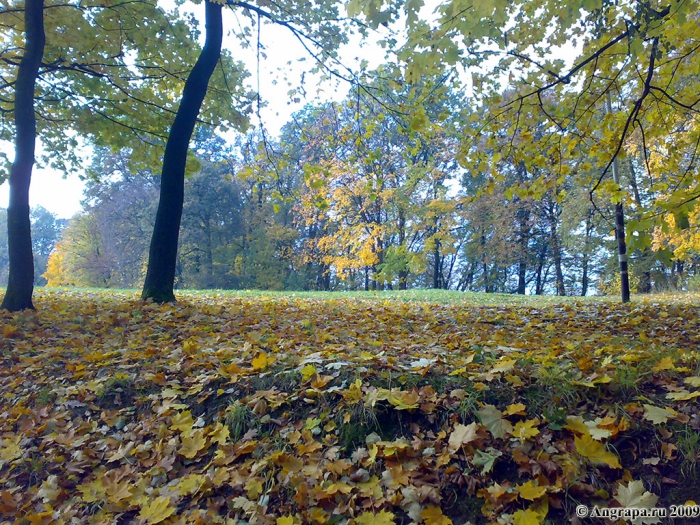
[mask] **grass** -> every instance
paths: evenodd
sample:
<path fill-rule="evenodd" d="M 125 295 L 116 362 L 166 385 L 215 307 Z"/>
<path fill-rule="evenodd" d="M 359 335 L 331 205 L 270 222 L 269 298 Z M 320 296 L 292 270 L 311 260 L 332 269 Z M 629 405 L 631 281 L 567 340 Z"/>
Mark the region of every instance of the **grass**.
<path fill-rule="evenodd" d="M 273 300 L 277 298 L 292 298 L 318 300 L 340 300 L 408 302 L 433 303 L 447 305 L 502 306 L 522 306 L 537 307 L 554 305 L 584 303 L 619 303 L 619 296 L 584 296 L 523 295 L 500 293 L 466 292 L 438 289 L 416 288 L 407 290 L 361 291 L 277 291 L 255 290 L 176 290 L 176 297 L 216 296 L 242 298 L 258 297 Z M 700 292 L 676 292 L 674 293 L 642 294 L 633 294 L 630 302 L 640 304 L 668 304 L 672 303 L 691 304 L 700 304 Z M 37 289 L 49 293 L 56 292 L 72 294 L 109 292 L 114 294 L 128 296 L 135 295 L 140 297 L 141 291 L 136 289 L 117 289 L 54 287 L 37 287 Z"/>

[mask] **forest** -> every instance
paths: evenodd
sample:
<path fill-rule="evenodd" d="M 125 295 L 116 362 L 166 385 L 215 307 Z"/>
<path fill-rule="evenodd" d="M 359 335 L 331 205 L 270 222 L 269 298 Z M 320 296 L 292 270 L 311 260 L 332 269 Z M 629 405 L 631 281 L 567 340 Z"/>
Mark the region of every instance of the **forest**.
<path fill-rule="evenodd" d="M 700 210 L 695 206 L 700 194 L 700 2 L 696 0 L 433 0 L 213 0 L 162 2 L 151 0 L 1 0 L 0 139 L 6 147 L 0 180 L 9 186 L 9 206 L 0 211 L 0 335 L 0 518 L 3 524 L 512 525 L 694 523 L 700 516 Z M 84 178 L 83 210 L 67 221 L 29 202 L 36 167 Z M 298 106 L 277 134 L 268 128 L 260 79 L 263 58 L 274 55 L 290 62 L 276 79 Z M 284 32 L 298 42 L 300 55 L 266 46 L 268 31 Z M 347 51 L 360 40 L 379 62 L 373 65 Z M 254 63 L 240 61 L 244 50 L 253 51 Z"/>

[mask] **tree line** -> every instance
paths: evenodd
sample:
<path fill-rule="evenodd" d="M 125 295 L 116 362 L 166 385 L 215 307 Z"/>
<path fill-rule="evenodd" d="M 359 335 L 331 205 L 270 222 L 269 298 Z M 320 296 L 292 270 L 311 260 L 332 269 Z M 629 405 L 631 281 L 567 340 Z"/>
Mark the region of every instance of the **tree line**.
<path fill-rule="evenodd" d="M 193 143 L 202 167 L 187 179 L 175 277 L 176 287 L 193 289 L 374 290 L 425 287 L 487 292 L 574 295 L 615 293 L 619 286 L 614 247 L 614 202 L 596 210 L 585 187 L 572 178 L 536 191 L 534 178 L 550 176 L 505 154 L 500 162 L 501 179 L 485 192 L 489 179 L 483 174 L 470 172 L 453 159 L 462 129 L 469 125 L 469 115 L 442 119 L 432 132 L 411 132 L 407 118 L 388 109 L 385 99 L 398 94 L 385 88 L 368 93 L 351 93 L 343 102 L 311 105 L 294 115 L 273 142 L 252 131 L 231 144 L 203 133 Z M 117 153 L 99 152 L 93 165 L 94 181 L 88 184 L 85 211 L 70 222 L 51 257 L 46 275 L 49 285 L 69 285 L 138 288 L 146 272 L 148 245 L 158 199 L 159 178 L 147 171 L 130 173 L 127 149 Z M 655 232 L 656 249 L 635 249 L 630 252 L 633 291 L 642 293 L 698 286 L 700 244 L 673 254 L 678 238 L 658 228 Z M 458 90 L 451 89 L 426 106 L 435 116 L 463 103 Z M 621 175 L 625 184 L 637 187 L 641 159 L 629 158 Z M 533 195 L 518 195 L 518 188 L 527 188 Z"/>
<path fill-rule="evenodd" d="M 121 157 L 128 165 L 119 181 L 97 168 L 95 192 L 151 180 L 158 197 L 143 278 L 143 299 L 173 301 L 175 282 L 189 287 L 189 272 L 202 272 L 202 286 L 216 286 L 215 273 L 269 287 L 292 286 L 285 276 L 296 275 L 298 287 L 404 288 L 415 285 L 496 291 L 582 293 L 616 280 L 605 273 L 612 264 L 603 254 L 613 234 L 617 276 L 624 300 L 629 300 L 630 274 L 642 292 L 693 274 L 698 186 L 697 150 L 700 143 L 697 23 L 700 5 L 694 0 L 608 2 L 580 0 L 561 8 L 541 0 L 492 1 L 466 6 L 457 0 L 444 0 L 430 16 L 421 1 L 367 1 L 203 2 L 204 45 L 200 47 L 198 17 L 166 10 L 150 0 L 126 3 L 26 1 L 0 11 L 4 47 L 0 137 L 15 142 L 15 158 L 9 171 L 10 203 L 7 211 L 8 285 L 1 307 L 11 310 L 31 308 L 35 280 L 28 194 L 38 137 L 51 153 L 46 163 L 65 170 L 81 168 L 74 149 L 80 140 Z M 263 23 L 290 30 L 311 56 L 312 70 L 352 85 L 351 96 L 342 104 L 319 104 L 298 114 L 275 142 L 264 133 L 248 135 L 222 160 L 197 159 L 189 141 L 216 128 L 244 130 L 262 100 L 243 84 L 248 72 L 223 46 L 223 8 L 239 12 L 247 22 L 236 31 L 242 45 L 249 45 Z M 218 229 L 201 220 L 204 241 L 186 241 L 185 185 L 194 189 L 196 177 L 211 176 L 227 162 L 237 185 L 239 220 Z M 381 26 L 392 29 L 380 43 L 387 64 L 372 72 L 362 62 L 356 70 L 340 61 L 340 48 L 355 33 L 365 37 Z M 83 217 L 83 231 L 106 232 L 99 210 L 106 206 L 97 192 Z M 244 247 L 239 270 L 219 271 L 219 257 L 228 249 L 237 261 L 236 245 Z M 261 284 L 272 263 L 258 268 L 263 253 L 279 264 L 273 283 Z M 109 254 L 127 252 L 102 247 L 98 260 L 118 264 Z M 203 168 L 186 184 L 184 174 L 195 172 L 199 161 Z M 70 244 L 71 225 L 66 231 L 63 246 Z M 257 56 L 266 50 L 258 37 Z"/>

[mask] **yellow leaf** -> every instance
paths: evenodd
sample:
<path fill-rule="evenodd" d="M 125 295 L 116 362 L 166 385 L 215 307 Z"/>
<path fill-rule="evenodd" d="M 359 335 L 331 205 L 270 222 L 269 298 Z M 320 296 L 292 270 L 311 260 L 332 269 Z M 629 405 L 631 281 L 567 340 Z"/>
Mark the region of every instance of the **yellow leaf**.
<path fill-rule="evenodd" d="M 696 387 L 700 387 L 700 376 L 691 376 L 693 377 L 689 377 L 685 378 L 684 382 L 690 386 Z"/>
<path fill-rule="evenodd" d="M 188 410 L 175 414 L 172 418 L 172 423 L 169 428 L 172 430 L 179 430 L 185 432 L 191 430 L 194 423 L 194 421 L 191 416 L 191 412 Z"/>
<path fill-rule="evenodd" d="M 266 370 L 271 363 L 275 360 L 274 356 L 269 356 L 264 352 L 260 352 L 252 361 L 252 366 L 254 371 L 262 371 Z"/>
<path fill-rule="evenodd" d="M 350 404 L 354 404 L 358 402 L 363 398 L 363 394 L 361 388 L 362 382 L 358 377 L 346 390 L 342 392 L 344 400 Z"/>
<path fill-rule="evenodd" d="M 6 338 L 12 337 L 18 333 L 18 327 L 10 324 L 8 324 L 3 326 L 3 331 L 2 329 L 3 337 Z"/>
<path fill-rule="evenodd" d="M 312 377 L 317 374 L 317 370 L 315 366 L 314 365 L 309 363 L 302 368 L 301 368 L 300 372 L 302 375 L 303 381 L 307 381 Z"/>
<path fill-rule="evenodd" d="M 195 474 L 190 474 L 180 479 L 178 483 L 175 487 L 175 489 L 181 496 L 194 494 L 200 489 L 206 480 L 206 479 L 203 475 Z"/>
<path fill-rule="evenodd" d="M 217 421 L 215 428 L 209 433 L 212 443 L 217 443 L 221 446 L 225 445 L 227 441 L 230 436 L 230 431 L 228 426 L 224 425 Z"/>
<path fill-rule="evenodd" d="M 262 482 L 256 479 L 250 479 L 245 485 L 245 489 L 247 493 L 248 499 L 254 500 L 258 498 L 263 491 L 263 486 Z"/>
<path fill-rule="evenodd" d="M 170 504 L 170 499 L 166 497 L 158 497 L 151 501 L 149 504 L 142 507 L 141 511 L 138 517 L 141 519 L 145 519 L 149 525 L 160 523 L 173 514 L 177 509 Z"/>
<path fill-rule="evenodd" d="M 567 416 L 567 424 L 563 427 L 575 433 L 580 434 L 585 434 L 589 433 L 589 429 L 582 418 L 579 416 Z"/>
<path fill-rule="evenodd" d="M 602 443 L 594 440 L 588 432 L 579 437 L 575 437 L 574 442 L 577 452 L 582 456 L 586 458 L 595 464 L 605 464 L 613 468 L 622 468 L 617 457 L 612 453 L 607 451 Z"/>
<path fill-rule="evenodd" d="M 408 410 L 417 408 L 419 399 L 419 395 L 417 391 L 406 392 L 398 390 L 400 391 L 391 391 L 387 399 L 397 410 Z"/>
<path fill-rule="evenodd" d="M 83 495 L 82 500 L 87 503 L 91 503 L 107 499 L 106 490 L 102 482 L 102 479 L 97 479 L 87 483 L 81 484 L 76 487 Z"/>
<path fill-rule="evenodd" d="M 516 511 L 513 515 L 513 525 L 539 525 L 543 522 L 540 518 L 538 513 L 528 509 L 525 510 L 520 510 Z"/>
<path fill-rule="evenodd" d="M 276 525 L 298 525 L 302 522 L 299 519 L 294 516 L 286 516 L 282 517 L 278 517 L 276 521 Z"/>
<path fill-rule="evenodd" d="M 20 457 L 22 453 L 20 443 L 22 438 L 21 434 L 16 436 L 1 438 L 0 441 L 0 461 L 5 462 L 10 462 Z"/>
<path fill-rule="evenodd" d="M 690 392 L 686 390 L 682 390 L 678 392 L 672 392 L 667 394 L 665 398 L 678 401 L 683 401 L 690 400 L 695 398 L 700 397 L 700 391 Z"/>
<path fill-rule="evenodd" d="M 542 486 L 538 486 L 533 480 L 531 480 L 521 485 L 517 485 L 516 488 L 521 498 L 528 500 L 533 501 L 543 496 L 546 492 L 546 487 Z"/>
<path fill-rule="evenodd" d="M 533 420 L 522 421 L 517 423 L 514 428 L 512 434 L 513 436 L 521 441 L 521 443 L 528 439 L 532 438 L 538 435 L 540 431 L 536 427 L 539 423 L 539 419 L 531 419 Z"/>
<path fill-rule="evenodd" d="M 490 371 L 493 375 L 494 373 L 507 372 L 511 371 L 515 366 L 517 362 L 515 359 L 509 358 L 504 356 Z"/>
<path fill-rule="evenodd" d="M 507 407 L 504 413 L 506 415 L 525 415 L 525 413 L 526 405 L 525 405 L 521 403 L 516 403 L 518 404 L 512 404 Z"/>
<path fill-rule="evenodd" d="M 394 514 L 390 512 L 386 511 L 382 511 L 376 515 L 370 512 L 365 512 L 354 519 L 357 525 L 394 525 Z"/>
<path fill-rule="evenodd" d="M 657 372 L 668 370 L 674 370 L 675 366 L 673 361 L 669 356 L 662 358 L 653 368 L 652 366 L 652 371 Z"/>
<path fill-rule="evenodd" d="M 444 515 L 439 507 L 432 505 L 428 505 L 425 509 L 421 511 L 420 516 L 424 519 L 425 525 L 452 525 L 452 520 Z"/>
<path fill-rule="evenodd" d="M 182 446 L 178 452 L 182 455 L 189 459 L 194 458 L 198 453 L 201 450 L 206 446 L 206 438 L 202 429 L 198 429 L 184 436 L 182 442 Z"/>

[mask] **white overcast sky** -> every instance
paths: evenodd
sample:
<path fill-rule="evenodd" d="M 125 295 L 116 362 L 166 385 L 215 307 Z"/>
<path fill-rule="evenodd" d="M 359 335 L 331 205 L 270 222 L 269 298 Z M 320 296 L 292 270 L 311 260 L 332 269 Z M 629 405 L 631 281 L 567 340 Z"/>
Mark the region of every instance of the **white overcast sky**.
<path fill-rule="evenodd" d="M 232 53 L 235 59 L 245 62 L 251 75 L 248 81 L 251 88 L 257 91 L 259 85 L 261 97 L 268 105 L 261 110 L 262 120 L 268 133 L 274 136 L 289 119 L 292 113 L 315 99 L 318 89 L 323 90 L 315 100 L 341 100 L 346 94 L 350 86 L 333 83 L 318 84 L 318 80 L 307 73 L 305 79 L 306 99 L 301 99 L 299 103 L 289 103 L 288 92 L 290 88 L 281 76 L 280 69 L 288 71 L 288 78 L 294 85 L 298 85 L 303 71 L 311 67 L 312 61 L 299 42 L 285 28 L 261 25 L 261 42 L 265 47 L 266 58 L 261 58 L 259 81 L 255 44 L 248 49 L 241 49 L 238 39 L 232 34 L 225 34 L 247 20 L 239 14 L 238 18 L 227 8 L 224 17 L 225 36 L 224 44 Z M 62 218 L 70 218 L 81 209 L 84 185 L 76 174 L 64 178 L 62 173 L 48 169 L 34 168 L 30 192 L 30 206 L 40 205 Z M 356 42 L 343 49 L 343 62 L 355 69 L 359 68 L 359 58 L 368 60 L 371 68 L 381 64 L 385 53 L 378 45 L 360 45 Z M 7 208 L 9 199 L 9 185 L 7 181 L 0 185 L 0 208 Z M 12 160 L 13 149 L 11 144 L 4 144 L 2 148 Z M 204 7 L 203 3 L 193 7 L 201 21 Z M 253 116 L 252 124 L 259 127 L 257 116 Z M 307 57 L 306 62 L 295 63 L 301 57 Z"/>

